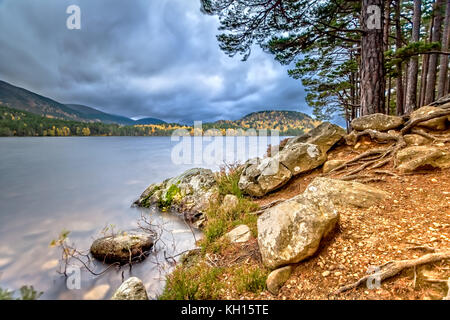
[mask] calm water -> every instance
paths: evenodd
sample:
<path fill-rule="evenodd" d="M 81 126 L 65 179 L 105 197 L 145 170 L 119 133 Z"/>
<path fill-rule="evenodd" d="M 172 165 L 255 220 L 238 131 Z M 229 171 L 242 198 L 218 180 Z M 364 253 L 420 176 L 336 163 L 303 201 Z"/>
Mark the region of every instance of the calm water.
<path fill-rule="evenodd" d="M 130 208 L 131 204 L 150 183 L 159 182 L 193 167 L 208 167 L 216 170 L 220 161 L 198 164 L 174 164 L 170 154 L 177 142 L 172 142 L 169 137 L 92 137 L 82 138 L 71 137 L 67 138 L 0 138 L 0 288 L 18 289 L 23 285 L 33 285 L 37 290 L 45 292 L 41 299 L 108 299 L 121 283 L 122 275 L 126 278 L 131 274 L 143 280 L 151 297 L 155 297 L 162 290 L 165 273 L 171 269 L 164 264 L 157 266 L 154 261 L 162 261 L 162 253 L 156 253 L 148 259 L 132 268 L 113 269 L 100 276 L 94 276 L 85 271 L 81 273 L 81 290 L 68 290 L 65 278 L 57 273 L 59 262 L 59 251 L 48 244 L 64 229 L 70 230 L 70 242 L 75 243 L 77 248 L 87 250 L 94 239 L 106 225 L 114 224 L 119 230 L 135 229 L 141 214 L 149 215 L 166 229 L 164 237 L 169 245 L 168 254 L 175 254 L 195 247 L 194 236 L 184 222 L 174 215 L 148 210 Z M 237 160 L 243 161 L 249 156 L 248 151 L 262 155 L 267 144 L 257 149 L 253 141 L 249 147 L 247 138 L 247 153 L 239 155 Z M 235 153 L 232 147 L 221 156 L 229 161 Z M 96 271 L 102 271 L 103 265 L 95 264 Z M 223 139 L 225 145 L 236 138 Z"/>

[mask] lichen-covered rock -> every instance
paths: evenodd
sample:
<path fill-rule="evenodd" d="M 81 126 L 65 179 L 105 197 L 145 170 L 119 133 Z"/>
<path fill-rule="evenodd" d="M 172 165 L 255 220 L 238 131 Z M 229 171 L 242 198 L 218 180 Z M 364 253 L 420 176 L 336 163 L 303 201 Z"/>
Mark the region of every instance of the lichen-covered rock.
<path fill-rule="evenodd" d="M 402 117 L 393 116 L 387 115 L 380 113 L 373 114 L 364 116 L 354 119 L 351 123 L 352 129 L 359 131 L 363 131 L 369 129 L 380 131 L 386 131 L 398 128 L 405 123 Z"/>
<path fill-rule="evenodd" d="M 292 176 L 291 170 L 289 170 L 279 162 L 279 155 L 277 154 L 276 156 L 260 160 L 259 158 L 247 161 L 241 174 L 238 186 L 243 191 L 251 196 L 260 197 L 282 186 L 289 181 Z"/>
<path fill-rule="evenodd" d="M 214 174 L 210 169 L 195 168 L 189 170 L 178 176 L 167 180 L 159 184 L 152 184 L 146 189 L 135 203 L 135 205 L 143 207 L 150 207 L 155 206 L 165 210 L 171 210 L 183 214 L 185 219 L 193 223 L 204 217 L 205 210 L 209 207 L 210 201 L 218 197 L 218 188 Z"/>
<path fill-rule="evenodd" d="M 316 168 L 324 163 L 327 159 L 327 154 L 323 152 L 321 148 L 315 144 L 305 143 L 296 143 L 287 145 L 279 154 L 279 162 L 291 171 L 292 175 L 297 175 L 311 170 Z"/>
<path fill-rule="evenodd" d="M 404 135 L 404 139 L 407 145 L 410 146 L 415 146 L 426 145 L 431 143 L 431 140 L 428 139 L 420 135 L 416 134 L 406 134 L 408 135 Z"/>
<path fill-rule="evenodd" d="M 143 283 L 140 279 L 135 277 L 131 277 L 124 282 L 122 284 L 116 291 L 110 300 L 149 300 L 145 287 Z"/>
<path fill-rule="evenodd" d="M 126 232 L 113 236 L 102 237 L 94 241 L 91 246 L 90 251 L 94 258 L 108 263 L 115 262 L 126 263 L 132 260 L 138 259 L 140 260 L 144 259 L 153 246 L 153 239 L 149 234 L 133 231 Z"/>
<path fill-rule="evenodd" d="M 329 160 L 325 162 L 323 166 L 323 173 L 327 173 L 331 171 L 336 168 L 345 163 L 346 160 Z"/>
<path fill-rule="evenodd" d="M 296 263 L 311 256 L 316 252 L 323 237 L 327 236 L 335 227 L 339 219 L 339 215 L 332 202 L 325 198 L 310 199 L 300 195 L 283 202 L 265 211 L 258 219 L 257 225 L 258 229 L 258 243 L 262 257 L 263 263 L 268 267 L 272 269 L 289 264 Z"/>
<path fill-rule="evenodd" d="M 434 130 L 445 130 L 447 125 L 446 126 L 448 116 L 443 116 L 438 118 L 419 123 L 417 126 L 422 127 L 428 128 Z M 442 109 L 438 107 L 429 106 L 425 106 L 418 109 L 411 113 L 411 120 L 412 120 L 426 116 L 438 112 L 442 111 Z"/>
<path fill-rule="evenodd" d="M 331 201 L 336 205 L 347 207 L 351 206 L 358 207 L 370 207 L 389 197 L 388 193 L 379 189 L 360 183 L 351 181 L 345 181 L 321 177 L 317 177 L 310 183 L 303 194 L 305 197 L 313 199 L 320 197 L 326 198 Z"/>
<path fill-rule="evenodd" d="M 251 238 L 251 232 L 250 228 L 246 225 L 239 225 L 225 235 L 226 238 L 232 243 L 241 243 L 249 241 Z"/>
<path fill-rule="evenodd" d="M 412 147 L 408 147 L 401 150 L 397 153 L 396 157 L 398 168 L 401 172 L 411 172 L 418 169 L 430 167 L 435 168 L 446 168 L 450 167 L 450 155 L 446 152 L 435 147 L 429 146 L 414 146 Z"/>
<path fill-rule="evenodd" d="M 286 266 L 275 270 L 270 273 L 266 281 L 266 285 L 269 292 L 275 295 L 276 295 L 280 292 L 279 291 L 289 278 L 292 272 L 292 266 Z"/>
<path fill-rule="evenodd" d="M 264 264 L 270 268 L 275 268 L 289 264 L 296 263 L 313 255 L 318 248 L 322 238 L 330 234 L 335 227 L 339 217 L 336 206 L 369 207 L 388 197 L 388 193 L 363 184 L 319 177 L 313 180 L 303 194 L 294 197 L 266 210 L 259 218 L 257 223 L 258 229 L 258 242 Z"/>
<path fill-rule="evenodd" d="M 306 143 L 318 145 L 321 150 L 324 153 L 328 152 L 331 148 L 345 136 L 346 132 L 344 129 L 339 126 L 332 124 L 328 122 L 324 122 L 318 126 L 307 133 L 297 137 L 290 139 L 286 144 L 283 149 L 291 145 L 299 143 Z"/>

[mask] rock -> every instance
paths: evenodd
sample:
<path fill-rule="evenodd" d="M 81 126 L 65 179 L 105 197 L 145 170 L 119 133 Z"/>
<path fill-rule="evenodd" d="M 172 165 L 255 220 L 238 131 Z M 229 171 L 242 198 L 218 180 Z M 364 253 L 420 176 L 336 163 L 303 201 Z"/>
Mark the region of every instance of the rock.
<path fill-rule="evenodd" d="M 317 177 L 310 183 L 303 194 L 304 197 L 312 199 L 325 198 L 333 202 L 334 205 L 338 205 L 346 207 L 350 206 L 366 208 L 372 206 L 389 197 L 389 194 L 381 190 L 360 183 L 349 181 L 345 181 L 321 177 Z"/>
<path fill-rule="evenodd" d="M 328 271 L 324 271 L 322 274 L 323 277 L 326 277 L 330 275 L 331 273 L 331 272 L 327 270 Z"/>
<path fill-rule="evenodd" d="M 414 134 L 408 134 L 404 136 L 404 139 L 407 145 L 410 146 L 417 146 L 430 144 L 431 142 L 430 140 L 420 135 Z"/>
<path fill-rule="evenodd" d="M 289 181 L 291 177 L 314 169 L 323 164 L 327 158 L 326 152 L 345 136 L 345 130 L 338 126 L 326 122 L 320 125 L 306 134 L 288 140 L 277 154 L 272 148 L 272 157 L 268 157 L 263 159 L 253 159 L 248 161 L 245 166 L 239 181 L 239 188 L 246 193 L 252 196 L 260 197 L 274 190 L 279 188 Z"/>
<path fill-rule="evenodd" d="M 280 268 L 275 270 L 270 273 L 266 281 L 267 288 L 269 292 L 275 295 L 277 295 L 282 287 L 289 278 L 292 272 L 292 266 L 285 266 L 287 267 Z"/>
<path fill-rule="evenodd" d="M 239 201 L 238 197 L 234 195 L 229 194 L 225 196 L 220 207 L 220 211 L 221 210 L 224 212 L 231 212 L 236 209 L 239 203 Z"/>
<path fill-rule="evenodd" d="M 327 158 L 327 154 L 318 146 L 314 144 L 304 143 L 296 143 L 287 145 L 279 154 L 279 162 L 291 171 L 292 175 L 297 175 L 311 170 L 316 168 L 321 165 L 325 162 Z"/>
<path fill-rule="evenodd" d="M 235 243 L 241 243 L 249 241 L 251 238 L 251 231 L 247 225 L 240 225 L 235 228 L 226 234 L 225 236 L 230 242 Z"/>
<path fill-rule="evenodd" d="M 105 237 L 95 240 L 91 246 L 90 251 L 94 258 L 109 263 L 116 262 L 127 263 L 130 259 L 130 254 L 132 259 L 138 258 L 141 259 L 145 258 L 145 253 L 148 253 L 151 249 L 153 245 L 153 240 L 150 235 L 143 233 L 131 231 L 133 232 L 123 233 L 118 235 Z"/>
<path fill-rule="evenodd" d="M 329 160 L 325 162 L 323 166 L 323 173 L 327 173 L 338 167 L 346 162 L 346 160 Z"/>
<path fill-rule="evenodd" d="M 209 207 L 210 201 L 218 196 L 218 189 L 214 174 L 210 169 L 195 168 L 189 170 L 178 176 L 167 180 L 159 184 L 152 184 L 146 189 L 135 203 L 135 205 L 143 207 L 150 207 L 155 206 L 165 210 L 171 210 L 183 214 L 186 220 L 193 223 L 204 218 L 204 212 Z"/>
<path fill-rule="evenodd" d="M 430 167 L 435 168 L 441 168 L 441 169 L 450 167 L 450 155 L 442 150 L 431 146 L 414 146 L 412 147 L 408 147 L 401 150 L 397 153 L 396 157 L 398 165 L 398 169 L 403 173 L 406 172 L 410 172 L 418 169 Z"/>
<path fill-rule="evenodd" d="M 321 240 L 332 232 L 336 225 L 339 217 L 334 205 L 361 207 L 369 207 L 388 197 L 388 193 L 363 184 L 319 177 L 313 180 L 304 193 L 281 203 L 264 211 L 258 220 L 258 242 L 264 264 L 269 268 L 273 268 L 298 262 L 313 255 L 318 248 Z"/>
<path fill-rule="evenodd" d="M 298 137 L 293 138 L 289 140 L 284 148 L 294 144 L 301 143 L 305 143 L 314 144 L 318 146 L 322 151 L 324 153 L 328 152 L 331 148 L 345 136 L 346 132 L 343 128 L 328 122 L 325 122 L 320 125 L 307 133 Z"/>
<path fill-rule="evenodd" d="M 122 284 L 116 291 L 110 300 L 149 300 L 145 287 L 142 281 L 136 277 L 132 277 L 123 282 Z"/>
<path fill-rule="evenodd" d="M 359 131 L 363 131 L 369 129 L 380 131 L 387 131 L 391 129 L 395 129 L 400 127 L 404 122 L 403 118 L 395 116 L 391 116 L 380 113 L 373 114 L 364 116 L 354 119 L 351 123 L 352 129 Z"/>
<path fill-rule="evenodd" d="M 447 116 L 443 116 L 438 118 L 426 121 L 418 124 L 417 126 L 421 127 L 425 127 L 434 130 L 445 130 L 446 128 Z M 430 115 L 436 112 L 442 111 L 442 109 L 437 107 L 428 106 L 424 106 L 412 112 L 410 117 L 411 119 L 412 120 L 429 115 Z"/>
<path fill-rule="evenodd" d="M 279 163 L 279 154 L 274 157 L 266 158 L 262 160 L 258 158 L 247 161 L 240 178 L 238 186 L 243 191 L 251 196 L 260 197 L 282 186 L 289 181 L 293 174 L 285 167 Z"/>
<path fill-rule="evenodd" d="M 312 199 L 301 195 L 295 197 L 266 210 L 258 219 L 257 223 L 258 231 L 258 243 L 264 264 L 271 269 L 298 262 L 309 257 L 315 253 L 319 246 L 321 239 L 331 233 L 335 227 L 339 218 L 339 214 L 335 209 L 333 203 L 326 198 L 320 198 Z"/>

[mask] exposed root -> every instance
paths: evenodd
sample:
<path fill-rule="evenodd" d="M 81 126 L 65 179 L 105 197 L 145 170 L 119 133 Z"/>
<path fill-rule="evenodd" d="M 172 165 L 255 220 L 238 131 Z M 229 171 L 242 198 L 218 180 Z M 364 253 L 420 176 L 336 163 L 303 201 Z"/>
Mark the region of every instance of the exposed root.
<path fill-rule="evenodd" d="M 357 287 L 367 282 L 372 279 L 375 279 L 381 282 L 386 279 L 390 278 L 396 275 L 405 269 L 416 266 L 447 259 L 450 259 L 450 250 L 446 250 L 428 254 L 423 256 L 416 259 L 404 260 L 398 260 L 389 262 L 382 266 L 379 266 L 380 271 L 376 273 L 368 275 L 351 284 L 342 287 L 335 291 L 335 294 L 339 294 Z"/>

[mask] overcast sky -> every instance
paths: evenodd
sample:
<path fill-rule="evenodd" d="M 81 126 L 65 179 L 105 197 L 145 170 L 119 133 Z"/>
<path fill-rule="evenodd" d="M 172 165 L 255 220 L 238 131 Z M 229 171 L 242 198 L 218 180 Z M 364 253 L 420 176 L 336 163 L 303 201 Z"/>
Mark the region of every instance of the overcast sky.
<path fill-rule="evenodd" d="M 239 56 L 231 58 L 220 51 L 216 38 L 218 22 L 216 17 L 207 16 L 200 13 L 200 0 L 0 0 L 0 79 L 64 103 L 77 103 L 95 107 L 103 111 L 131 117 L 154 117 L 169 121 L 191 121 L 195 120 L 212 121 L 220 119 L 237 119 L 250 112 L 271 109 L 293 110 L 311 113 L 304 100 L 304 92 L 299 81 L 291 79 L 287 74 L 287 68 L 274 61 L 272 56 L 256 48 L 247 62 L 242 62 Z M 81 7 L 81 30 L 70 30 L 66 29 L 67 7 L 73 3 Z"/>

